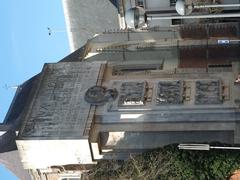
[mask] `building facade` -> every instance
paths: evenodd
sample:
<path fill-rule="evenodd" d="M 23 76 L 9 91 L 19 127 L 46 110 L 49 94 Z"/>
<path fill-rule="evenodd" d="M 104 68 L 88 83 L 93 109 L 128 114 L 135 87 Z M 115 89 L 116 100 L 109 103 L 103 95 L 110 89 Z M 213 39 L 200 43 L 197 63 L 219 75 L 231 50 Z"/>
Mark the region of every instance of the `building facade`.
<path fill-rule="evenodd" d="M 16 141 L 24 167 L 28 169 L 40 169 L 43 173 L 52 174 L 52 167 L 68 165 L 88 165 L 96 163 L 99 159 L 127 159 L 130 154 L 134 155 L 155 148 L 174 143 L 205 143 L 218 142 L 232 144 L 239 144 L 239 102 L 238 95 L 240 90 L 238 80 L 239 70 L 239 48 L 238 44 L 218 45 L 215 37 L 210 37 L 206 39 L 186 38 L 184 33 L 173 28 L 165 29 L 165 28 L 150 32 L 115 32 L 105 33 L 94 38 L 83 48 L 55 64 L 46 64 L 33 86 L 27 110 L 22 116 L 22 128 Z M 232 24 L 229 29 L 238 28 L 237 24 Z M 229 24 L 221 24 L 221 27 L 229 26 Z M 235 34 L 232 39 L 237 38 L 239 34 Z M 203 25 L 195 27 L 201 29 Z M 215 26 L 216 30 L 220 24 Z"/>

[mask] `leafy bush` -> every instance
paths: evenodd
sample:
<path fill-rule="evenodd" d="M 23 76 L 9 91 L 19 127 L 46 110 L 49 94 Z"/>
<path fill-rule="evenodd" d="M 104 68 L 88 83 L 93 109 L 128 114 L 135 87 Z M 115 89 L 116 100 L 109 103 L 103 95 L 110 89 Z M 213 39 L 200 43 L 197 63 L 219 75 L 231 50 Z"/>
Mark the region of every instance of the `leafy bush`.
<path fill-rule="evenodd" d="M 176 145 L 170 145 L 148 152 L 144 153 L 141 155 L 133 157 L 131 156 L 129 160 L 125 161 L 100 161 L 88 174 L 89 179 L 132 179 L 140 180 L 138 179 L 154 180 L 152 179 L 169 180 L 184 180 L 201 179 L 205 180 L 208 179 L 219 179 L 217 180 L 225 179 L 235 170 L 240 168 L 240 152 L 236 150 L 221 150 L 199 151 L 195 151 L 179 150 Z"/>

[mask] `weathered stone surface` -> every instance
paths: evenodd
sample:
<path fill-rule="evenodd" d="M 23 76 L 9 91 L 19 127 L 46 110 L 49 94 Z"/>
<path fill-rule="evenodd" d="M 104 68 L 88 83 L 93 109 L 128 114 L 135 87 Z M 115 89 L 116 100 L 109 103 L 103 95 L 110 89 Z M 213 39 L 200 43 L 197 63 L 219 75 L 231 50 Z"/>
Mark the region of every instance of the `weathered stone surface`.
<path fill-rule="evenodd" d="M 157 101 L 157 105 L 177 104 L 181 104 L 182 102 L 182 82 L 180 81 L 162 81 L 158 83 Z"/>
<path fill-rule="evenodd" d="M 218 104 L 222 103 L 220 95 L 221 91 L 220 93 L 221 84 L 219 80 L 205 80 L 203 81 L 197 81 L 196 84 L 196 91 L 195 100 L 195 104 Z"/>
<path fill-rule="evenodd" d="M 96 85 L 100 69 L 101 63 L 85 63 L 75 62 L 73 63 L 67 63 L 47 64 L 43 69 L 39 83 L 39 87 L 36 91 L 30 107 L 28 107 L 29 111 L 24 119 L 25 119 L 25 125 L 21 132 L 20 137 L 33 137 L 53 139 L 67 139 L 82 137 L 88 116 L 90 105 L 84 101 L 84 94 L 89 87 Z"/>
<path fill-rule="evenodd" d="M 119 102 L 118 101 L 119 106 L 134 105 L 143 105 L 145 100 L 144 98 L 146 85 L 145 82 L 123 82 L 120 89 L 120 93 Z"/>

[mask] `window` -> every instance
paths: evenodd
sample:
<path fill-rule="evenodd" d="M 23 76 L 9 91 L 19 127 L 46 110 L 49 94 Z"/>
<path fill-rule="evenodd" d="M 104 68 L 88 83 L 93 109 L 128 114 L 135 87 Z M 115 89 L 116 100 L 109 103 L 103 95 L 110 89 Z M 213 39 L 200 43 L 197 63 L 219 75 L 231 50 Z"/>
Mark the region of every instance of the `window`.
<path fill-rule="evenodd" d="M 172 19 L 171 22 L 172 20 L 172 25 L 179 25 L 183 24 L 181 19 Z"/>
<path fill-rule="evenodd" d="M 144 0 L 137 0 L 135 1 L 136 3 L 135 2 L 136 6 L 139 6 L 144 7 Z"/>
<path fill-rule="evenodd" d="M 140 72 L 144 72 L 154 70 L 161 70 L 163 68 L 163 64 L 142 64 L 132 65 L 128 64 L 130 65 L 119 65 L 113 66 L 112 75 L 120 75 L 124 74 Z"/>
<path fill-rule="evenodd" d="M 210 64 L 209 63 L 208 68 L 232 68 L 232 64 Z"/>
<path fill-rule="evenodd" d="M 62 177 L 58 180 L 81 180 L 81 177 L 77 176 L 79 177 L 74 176 L 76 177 L 71 176 L 73 177 Z"/>
<path fill-rule="evenodd" d="M 176 0 L 170 0 L 170 6 L 175 6 L 176 4 Z"/>

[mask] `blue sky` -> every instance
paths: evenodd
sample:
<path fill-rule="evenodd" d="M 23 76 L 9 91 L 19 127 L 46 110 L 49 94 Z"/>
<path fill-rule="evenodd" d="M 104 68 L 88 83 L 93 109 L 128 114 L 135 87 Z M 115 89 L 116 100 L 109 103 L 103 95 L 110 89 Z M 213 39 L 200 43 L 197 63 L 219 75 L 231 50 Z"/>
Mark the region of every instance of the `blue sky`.
<path fill-rule="evenodd" d="M 67 37 L 63 12 L 62 4 L 61 0 L 1 0 L 0 12 L 1 26 L 0 30 L 1 42 L 0 55 L 1 53 L 0 65 L 1 69 L 0 73 L 0 122 L 3 121 L 10 104 L 16 90 L 10 88 L 5 87 L 19 85 L 34 75 L 40 72 L 44 63 L 49 62 L 56 62 L 70 53 Z M 15 180 L 14 176 L 8 174 L 8 172 L 0 165 L 0 180 Z M 54 30 L 51 36 L 48 35 L 47 26 Z M 59 30 L 62 30 L 66 32 L 56 32 Z"/>

